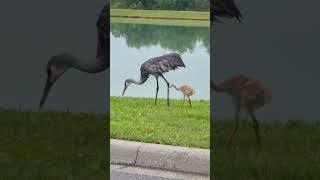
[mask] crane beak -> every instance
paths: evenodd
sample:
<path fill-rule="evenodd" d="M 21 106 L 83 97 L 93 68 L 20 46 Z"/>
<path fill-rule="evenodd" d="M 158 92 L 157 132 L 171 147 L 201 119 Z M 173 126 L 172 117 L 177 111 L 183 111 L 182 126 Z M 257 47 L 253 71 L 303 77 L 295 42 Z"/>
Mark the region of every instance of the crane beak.
<path fill-rule="evenodd" d="M 41 100 L 40 99 L 39 110 L 40 110 L 44 104 L 47 97 L 53 84 L 53 82 L 51 82 L 49 76 L 48 76 L 45 87 L 43 93 Z"/>
<path fill-rule="evenodd" d="M 128 86 L 125 86 L 123 91 L 122 96 L 123 96 Z"/>

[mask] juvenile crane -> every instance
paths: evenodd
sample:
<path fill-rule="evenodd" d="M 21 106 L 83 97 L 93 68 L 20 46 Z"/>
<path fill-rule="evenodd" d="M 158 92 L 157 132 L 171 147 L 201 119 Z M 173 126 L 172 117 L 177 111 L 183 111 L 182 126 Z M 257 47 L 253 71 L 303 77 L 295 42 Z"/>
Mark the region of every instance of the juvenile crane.
<path fill-rule="evenodd" d="M 156 89 L 155 106 L 157 102 L 158 89 L 159 91 L 158 78 L 160 77 L 166 81 L 167 85 L 167 104 L 169 107 L 169 87 L 170 83 L 166 80 L 163 74 L 172 70 L 174 70 L 180 67 L 185 67 L 185 64 L 184 64 L 180 55 L 176 53 L 169 53 L 171 54 L 166 54 L 158 57 L 152 58 L 143 63 L 140 68 L 140 72 L 141 72 L 140 76 L 140 80 L 137 81 L 133 79 L 126 79 L 124 83 L 124 89 L 122 95 L 123 96 L 125 92 L 129 85 L 133 83 L 139 85 L 140 85 L 146 82 L 146 81 L 149 77 L 149 75 L 153 75 L 156 79 L 157 85 Z"/>
<path fill-rule="evenodd" d="M 195 93 L 193 89 L 190 85 L 183 85 L 180 87 L 179 88 L 177 87 L 173 84 L 172 85 L 171 83 L 170 88 L 173 87 L 178 91 L 181 91 L 184 97 L 183 99 L 183 103 L 185 102 L 185 98 L 187 97 L 191 108 L 191 101 L 190 96 L 191 96 Z"/>
<path fill-rule="evenodd" d="M 58 78 L 62 76 L 68 69 L 73 68 L 77 69 L 84 72 L 91 73 L 99 73 L 109 68 L 110 63 L 108 51 L 109 51 L 109 2 L 108 0 L 104 7 L 101 11 L 96 24 L 98 37 L 97 50 L 96 57 L 91 59 L 81 59 L 70 54 L 64 53 L 51 57 L 47 65 L 47 78 L 45 86 L 41 100 L 40 99 L 39 109 L 41 109 L 45 102 L 51 88 Z"/>
<path fill-rule="evenodd" d="M 242 21 L 239 19 L 243 16 L 233 0 L 211 0 L 210 3 L 210 7 L 212 7 L 211 13 L 212 13 L 211 17 L 213 17 L 213 21 L 221 22 L 215 17 L 222 17 L 235 18 L 239 20 L 237 21 Z"/>
<path fill-rule="evenodd" d="M 238 129 L 239 125 L 239 116 L 242 109 L 244 107 L 246 112 L 249 114 L 253 122 L 253 126 L 256 136 L 257 143 L 260 144 L 260 137 L 259 124 L 256 118 L 255 114 L 255 110 L 267 104 L 271 101 L 271 94 L 269 90 L 263 86 L 263 85 L 260 81 L 250 77 L 242 75 L 237 75 L 239 76 L 234 76 L 229 78 L 225 80 L 220 83 L 213 83 L 212 85 L 215 92 L 227 93 L 232 96 L 235 108 L 235 117 L 234 121 L 235 121 L 234 127 L 232 132 L 227 143 L 229 145 L 231 142 L 233 137 Z"/>

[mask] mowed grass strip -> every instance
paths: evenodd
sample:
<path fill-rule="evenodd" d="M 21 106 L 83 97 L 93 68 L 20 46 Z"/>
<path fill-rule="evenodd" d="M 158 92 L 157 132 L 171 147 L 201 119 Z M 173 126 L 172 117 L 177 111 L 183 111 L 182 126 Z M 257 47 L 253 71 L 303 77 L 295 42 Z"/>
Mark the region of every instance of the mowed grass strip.
<path fill-rule="evenodd" d="M 213 137 L 213 156 L 212 169 L 215 179 L 229 179 L 248 180 L 252 179 L 267 180 L 314 180 L 319 179 L 320 175 L 320 123 L 305 123 L 301 121 L 290 121 L 285 123 L 273 122 L 265 122 L 261 123 L 261 129 L 262 143 L 261 148 L 257 146 L 254 132 L 251 121 L 242 120 L 240 124 L 239 130 L 234 139 L 233 144 L 229 147 L 225 146 L 233 126 L 233 121 L 222 121 L 214 122 Z"/>
<path fill-rule="evenodd" d="M 170 100 L 170 107 L 167 106 L 165 99 L 158 99 L 157 105 L 155 107 L 153 98 L 112 97 L 111 97 L 110 98 L 110 124 L 111 138 L 136 141 L 182 146 L 202 148 L 210 148 L 210 105 L 209 101 L 203 100 L 194 100 L 192 103 L 192 107 L 190 108 L 187 102 L 183 105 L 181 100 Z"/>
<path fill-rule="evenodd" d="M 0 111 L 0 161 L 1 177 L 4 178 L 8 177 L 20 179 L 105 179 L 110 176 L 107 170 L 109 164 L 108 158 L 107 129 L 107 120 L 92 114 L 79 114 L 56 112 L 31 112 L 9 111 Z"/>
<path fill-rule="evenodd" d="M 123 9 L 110 9 L 110 16 L 113 17 L 123 17 L 140 18 L 144 18 L 163 19 L 176 19 L 195 20 L 201 20 L 210 21 L 210 14 L 209 12 L 197 11 L 177 11 L 157 10 L 143 10 Z"/>
<path fill-rule="evenodd" d="M 140 24 L 155 25 L 159 25 L 176 26 L 180 26 L 197 27 L 209 27 L 209 21 L 204 21 L 186 20 L 169 20 L 169 21 L 166 19 L 155 19 L 137 18 L 129 18 L 113 17 L 112 19 L 111 17 L 111 22 L 114 23 Z"/>

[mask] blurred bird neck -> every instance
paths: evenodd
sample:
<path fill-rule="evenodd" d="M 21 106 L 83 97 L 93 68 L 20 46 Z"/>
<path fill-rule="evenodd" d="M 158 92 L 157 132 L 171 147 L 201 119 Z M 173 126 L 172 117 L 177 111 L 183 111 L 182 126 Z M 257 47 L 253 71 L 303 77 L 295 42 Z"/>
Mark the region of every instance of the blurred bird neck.
<path fill-rule="evenodd" d="M 215 83 L 213 83 L 213 90 L 217 92 L 225 92 L 226 91 L 225 88 L 224 88 L 221 86 Z"/>
<path fill-rule="evenodd" d="M 105 58 L 100 57 L 92 59 L 85 59 L 73 56 L 68 54 L 64 54 L 62 58 L 64 59 L 66 65 L 70 66 L 69 67 L 77 69 L 84 72 L 91 73 L 98 73 L 103 71 L 106 70 L 107 66 L 107 62 Z"/>

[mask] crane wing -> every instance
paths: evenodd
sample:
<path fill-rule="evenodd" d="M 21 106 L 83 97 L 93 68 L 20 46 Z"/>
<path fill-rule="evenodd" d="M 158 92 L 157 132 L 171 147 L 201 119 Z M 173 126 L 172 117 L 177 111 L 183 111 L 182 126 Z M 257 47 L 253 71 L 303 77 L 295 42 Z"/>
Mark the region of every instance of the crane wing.
<path fill-rule="evenodd" d="M 180 55 L 176 53 L 169 53 L 171 54 L 166 54 L 158 57 L 152 58 L 142 64 L 141 69 L 140 69 L 142 73 L 152 74 L 156 74 L 161 75 L 159 74 L 165 73 L 171 70 L 174 70 L 180 67 L 185 67 L 185 66 Z"/>
<path fill-rule="evenodd" d="M 242 17 L 242 15 L 240 11 L 236 5 L 234 1 L 235 0 L 211 0 L 210 2 L 210 6 L 213 7 L 211 12 L 213 13 L 213 21 L 220 21 L 215 17 L 222 17 L 237 18 L 240 22 L 240 18 Z"/>

